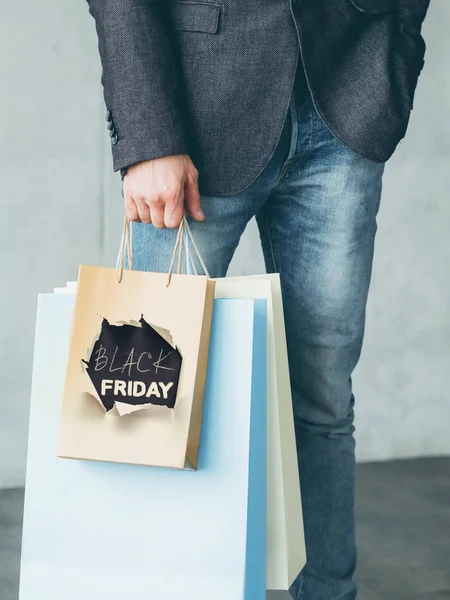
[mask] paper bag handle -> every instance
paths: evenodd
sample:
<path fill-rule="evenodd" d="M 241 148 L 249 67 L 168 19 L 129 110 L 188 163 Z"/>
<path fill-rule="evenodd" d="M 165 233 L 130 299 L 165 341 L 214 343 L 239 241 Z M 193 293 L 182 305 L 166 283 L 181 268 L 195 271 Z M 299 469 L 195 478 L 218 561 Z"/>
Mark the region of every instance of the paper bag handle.
<path fill-rule="evenodd" d="M 209 278 L 210 276 L 208 270 L 196 243 L 186 217 L 184 217 L 178 229 L 177 237 L 172 255 L 168 273 L 168 278 L 166 284 L 167 288 L 170 285 L 177 252 L 178 250 L 178 264 L 177 273 L 181 274 L 181 269 L 183 250 L 183 240 L 186 233 L 186 243 L 189 239 L 195 251 L 196 255 L 205 274 Z M 125 217 L 121 244 L 118 263 L 118 283 L 122 281 L 125 264 L 125 251 L 127 254 L 127 261 L 128 269 L 132 270 L 133 266 L 132 247 L 132 221 Z M 186 252 L 191 263 L 194 263 L 190 249 L 187 247 Z"/>

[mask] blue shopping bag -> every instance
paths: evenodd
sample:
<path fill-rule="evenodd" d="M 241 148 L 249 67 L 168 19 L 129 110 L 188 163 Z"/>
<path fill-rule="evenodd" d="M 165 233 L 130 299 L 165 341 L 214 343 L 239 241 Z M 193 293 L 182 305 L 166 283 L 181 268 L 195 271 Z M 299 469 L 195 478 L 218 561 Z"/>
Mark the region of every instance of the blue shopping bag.
<path fill-rule="evenodd" d="M 265 595 L 266 475 L 266 301 L 220 299 L 215 302 L 198 471 L 182 471 L 160 468 L 62 459 L 56 457 L 59 418 L 75 297 L 68 295 L 42 295 L 39 301 L 32 390 L 21 572 L 20 600 L 161 600 L 263 600 Z"/>

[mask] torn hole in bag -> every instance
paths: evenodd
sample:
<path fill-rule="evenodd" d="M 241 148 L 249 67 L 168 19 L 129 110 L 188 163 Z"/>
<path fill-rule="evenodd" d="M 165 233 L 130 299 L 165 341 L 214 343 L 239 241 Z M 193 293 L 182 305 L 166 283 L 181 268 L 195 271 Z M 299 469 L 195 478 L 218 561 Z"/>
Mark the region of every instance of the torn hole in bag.
<path fill-rule="evenodd" d="M 96 399 L 108 414 L 112 409 L 120 417 L 155 407 L 161 409 L 175 409 L 182 364 L 182 356 L 173 339 L 171 333 L 167 329 L 147 323 L 142 315 L 139 322 L 133 320 L 126 322 L 109 323 L 107 319 L 103 318 L 99 334 L 87 352 L 87 359 L 80 359 L 86 375 L 86 392 Z"/>

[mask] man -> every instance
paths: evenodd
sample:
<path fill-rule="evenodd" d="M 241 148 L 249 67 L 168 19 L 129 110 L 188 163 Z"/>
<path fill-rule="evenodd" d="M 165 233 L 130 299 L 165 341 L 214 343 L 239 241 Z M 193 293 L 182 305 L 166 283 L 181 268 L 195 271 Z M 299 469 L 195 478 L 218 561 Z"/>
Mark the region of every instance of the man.
<path fill-rule="evenodd" d="M 406 131 L 425 48 L 420 29 L 430 0 L 88 0 L 97 28 L 103 71 L 103 83 L 115 170 L 123 172 L 126 215 L 138 224 L 134 227 L 134 265 L 139 270 L 166 271 L 184 209 L 191 215 L 193 232 L 212 276 L 223 277 L 248 221 L 256 215 L 268 272 L 279 271 L 283 290 L 299 463 L 301 475 L 308 563 L 290 591 L 296 600 L 352 600 L 358 592 L 353 578 L 356 561 L 354 514 L 354 460 L 352 372 L 360 356 L 384 164 Z"/>

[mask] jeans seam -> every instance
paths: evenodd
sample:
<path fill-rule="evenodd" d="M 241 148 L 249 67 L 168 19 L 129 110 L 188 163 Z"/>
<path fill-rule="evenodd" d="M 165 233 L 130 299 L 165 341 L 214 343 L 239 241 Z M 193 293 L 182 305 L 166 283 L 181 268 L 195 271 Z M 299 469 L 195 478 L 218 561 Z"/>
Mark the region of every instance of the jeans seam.
<path fill-rule="evenodd" d="M 281 184 L 292 160 L 295 155 L 298 142 L 298 115 L 297 106 L 295 102 L 295 97 L 293 92 L 291 99 L 289 109 L 291 121 L 291 140 L 290 142 L 288 156 L 282 167 L 281 171 L 275 184 L 272 189 L 277 189 Z"/>
<path fill-rule="evenodd" d="M 271 191 L 272 192 L 278 189 L 282 184 L 287 173 L 294 167 L 300 163 L 306 160 L 311 154 L 314 151 L 317 139 L 317 128 L 318 130 L 317 115 L 314 109 L 312 112 L 312 129 L 310 146 L 307 152 L 301 156 L 296 159 L 292 158 L 292 159 L 286 161 L 284 165 L 277 181 Z M 298 140 L 298 133 L 297 138 Z M 298 123 L 297 126 L 298 129 Z"/>
<path fill-rule="evenodd" d="M 283 174 L 283 179 L 287 172 L 300 163 L 304 161 L 311 155 L 315 148 L 317 137 L 317 117 L 314 111 L 312 117 L 312 130 L 310 147 L 306 153 L 294 160 L 290 161 L 290 163 L 285 165 L 286 169 L 285 167 Z M 274 189 L 278 186 L 278 182 L 276 186 Z"/>
<path fill-rule="evenodd" d="M 273 264 L 274 270 L 279 273 L 276 260 L 275 255 L 274 247 L 270 231 L 269 220 L 267 211 L 264 211 L 265 223 L 266 224 L 267 238 L 269 243 Z"/>
<path fill-rule="evenodd" d="M 300 585 L 297 596 L 296 597 L 294 600 L 302 600 L 303 595 L 304 579 L 302 574 L 300 574 Z"/>

